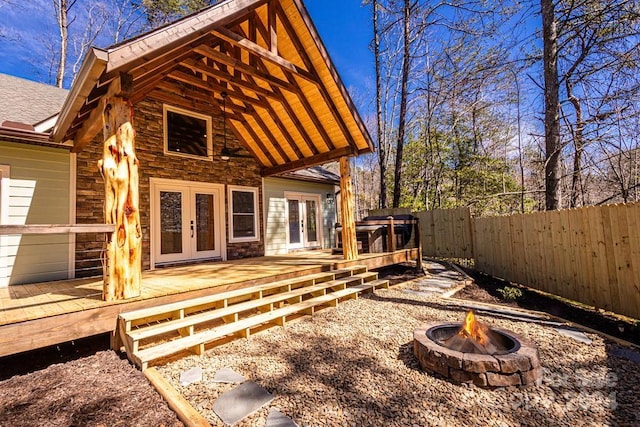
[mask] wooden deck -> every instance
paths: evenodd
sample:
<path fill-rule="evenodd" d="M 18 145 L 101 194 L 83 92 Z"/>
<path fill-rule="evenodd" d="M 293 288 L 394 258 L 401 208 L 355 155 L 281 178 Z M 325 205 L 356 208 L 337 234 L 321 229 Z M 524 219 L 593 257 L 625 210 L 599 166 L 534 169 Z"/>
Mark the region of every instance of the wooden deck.
<path fill-rule="evenodd" d="M 356 265 L 364 265 L 372 269 L 416 259 L 418 252 L 417 248 L 389 253 L 360 254 L 358 261 L 344 261 L 341 255 L 333 255 L 328 251 L 312 251 L 291 253 L 285 256 L 271 256 L 222 262 L 207 263 L 143 272 L 142 295 L 134 299 L 117 302 L 106 302 L 101 300 L 102 278 L 81 279 L 24 285 L 16 285 L 0 289 L 0 357 L 94 335 L 115 331 L 118 314 L 122 312 L 189 299 L 254 285 Z"/>

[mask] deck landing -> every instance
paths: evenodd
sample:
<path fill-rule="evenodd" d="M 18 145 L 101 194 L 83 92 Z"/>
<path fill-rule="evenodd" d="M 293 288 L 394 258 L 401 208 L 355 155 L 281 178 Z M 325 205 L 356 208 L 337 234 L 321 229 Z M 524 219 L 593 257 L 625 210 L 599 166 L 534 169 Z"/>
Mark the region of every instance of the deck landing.
<path fill-rule="evenodd" d="M 358 261 L 344 261 L 340 255 L 333 255 L 328 251 L 312 251 L 291 253 L 285 256 L 270 256 L 222 262 L 208 263 L 147 271 L 143 273 L 142 295 L 134 299 L 116 302 L 101 301 L 102 278 L 83 279 L 14 286 L 0 289 L 0 357 L 103 333 L 115 331 L 118 313 L 195 298 L 262 284 L 359 264 L 373 269 L 416 259 L 418 252 L 417 248 L 390 253 L 361 254 Z"/>

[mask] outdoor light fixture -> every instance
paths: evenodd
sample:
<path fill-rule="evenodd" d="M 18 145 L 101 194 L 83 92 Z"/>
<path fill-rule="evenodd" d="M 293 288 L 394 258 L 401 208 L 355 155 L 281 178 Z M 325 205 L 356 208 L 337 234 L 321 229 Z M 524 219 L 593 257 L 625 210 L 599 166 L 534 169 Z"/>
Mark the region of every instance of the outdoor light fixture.
<path fill-rule="evenodd" d="M 223 102 L 223 147 L 220 153 L 220 159 L 224 161 L 228 161 L 232 158 L 252 158 L 252 156 L 238 153 L 242 148 L 242 147 L 231 148 L 227 147 L 226 128 L 226 99 L 228 95 L 224 90 L 220 94 L 222 98 Z"/>
<path fill-rule="evenodd" d="M 334 202 L 334 194 L 332 193 L 327 193 L 326 196 L 326 200 L 329 205 L 332 205 Z"/>

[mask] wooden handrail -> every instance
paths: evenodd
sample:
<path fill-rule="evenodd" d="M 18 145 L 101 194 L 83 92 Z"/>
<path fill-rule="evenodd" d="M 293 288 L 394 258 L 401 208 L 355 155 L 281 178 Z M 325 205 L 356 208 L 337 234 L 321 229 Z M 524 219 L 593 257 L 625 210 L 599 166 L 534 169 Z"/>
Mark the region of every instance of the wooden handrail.
<path fill-rule="evenodd" d="M 28 224 L 26 225 L 0 225 L 0 235 L 35 234 L 69 234 L 92 233 L 113 233 L 116 227 L 112 224 Z"/>

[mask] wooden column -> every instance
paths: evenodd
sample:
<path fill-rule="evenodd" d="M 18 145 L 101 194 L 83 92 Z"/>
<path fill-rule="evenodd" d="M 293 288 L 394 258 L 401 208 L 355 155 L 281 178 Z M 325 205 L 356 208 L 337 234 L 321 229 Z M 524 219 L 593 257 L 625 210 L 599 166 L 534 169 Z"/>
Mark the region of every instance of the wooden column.
<path fill-rule="evenodd" d="M 352 184 L 350 162 L 348 157 L 340 157 L 340 173 L 341 177 L 340 181 L 341 199 L 342 233 L 342 243 L 344 260 L 358 260 L 358 255 L 355 222 L 354 198 Z"/>
<path fill-rule="evenodd" d="M 133 108 L 126 98 L 118 96 L 104 98 L 103 105 L 103 157 L 97 163 L 105 182 L 105 197 L 104 212 L 106 224 L 115 224 L 115 232 L 107 237 L 106 259 L 103 265 L 104 284 L 103 289 L 103 300 L 108 301 L 127 299 L 139 296 L 141 291 L 141 260 L 142 238 L 139 210 L 139 179 L 138 172 L 139 164 L 135 152 L 135 132 L 133 126 Z"/>

